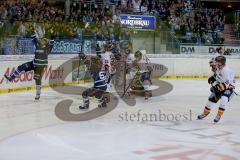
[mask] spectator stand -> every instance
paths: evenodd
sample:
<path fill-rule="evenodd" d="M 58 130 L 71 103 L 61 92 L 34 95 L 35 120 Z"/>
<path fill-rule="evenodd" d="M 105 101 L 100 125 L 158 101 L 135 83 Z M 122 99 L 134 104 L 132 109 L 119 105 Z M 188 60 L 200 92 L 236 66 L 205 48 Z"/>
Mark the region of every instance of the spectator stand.
<path fill-rule="evenodd" d="M 68 4 L 69 9 L 66 9 L 67 5 L 63 3 L 49 2 L 45 0 L 38 0 L 37 3 L 33 1 L 29 2 L 27 1 L 23 2 L 19 0 L 5 1 L 0 1 L 0 32 L 2 33 L 0 38 L 8 37 L 11 35 L 17 35 L 20 37 L 29 37 L 34 34 L 36 30 L 43 32 L 45 32 L 45 38 L 50 38 L 54 37 L 63 38 L 76 38 L 79 34 L 80 30 L 82 30 L 84 35 L 95 36 L 95 41 L 114 41 L 127 40 L 131 41 L 135 40 L 136 42 L 144 37 L 151 45 L 146 45 L 147 50 L 151 53 L 164 53 L 168 51 L 175 53 L 180 43 L 194 43 L 198 45 L 215 44 L 220 44 L 224 42 L 223 36 L 224 24 L 224 17 L 221 10 L 205 9 L 206 8 L 195 9 L 198 5 L 198 1 L 190 0 L 176 0 L 172 1 L 168 0 L 103 0 L 75 0 Z M 139 31 L 126 29 L 122 29 L 119 27 L 120 23 L 119 18 L 119 14 L 146 15 L 156 16 L 156 27 L 153 33 L 140 36 L 142 33 Z M 134 49 L 144 46 L 144 42 L 133 45 Z M 167 44 L 167 50 L 162 50 L 162 45 Z M 67 10 L 69 10 L 69 14 L 65 14 Z"/>

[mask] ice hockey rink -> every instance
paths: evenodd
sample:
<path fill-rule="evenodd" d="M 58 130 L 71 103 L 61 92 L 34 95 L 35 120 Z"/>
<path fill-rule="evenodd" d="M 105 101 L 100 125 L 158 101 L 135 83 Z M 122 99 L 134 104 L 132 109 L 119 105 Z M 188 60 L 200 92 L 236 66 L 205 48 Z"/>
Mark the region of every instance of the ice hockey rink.
<path fill-rule="evenodd" d="M 174 86 L 173 90 L 167 94 L 160 96 L 151 98 L 147 101 L 138 97 L 136 106 L 129 106 L 120 100 L 118 106 L 112 111 L 98 118 L 87 121 L 61 121 L 55 114 L 55 107 L 58 102 L 64 99 L 71 99 L 74 101 L 70 109 L 76 113 L 84 112 L 77 109 L 80 103 L 80 96 L 66 95 L 60 94 L 50 89 L 43 90 L 42 96 L 40 102 L 34 102 L 34 91 L 22 92 L 0 95 L 0 160 L 41 160 L 45 159 L 50 160 L 153 160 L 173 160 L 237 160 L 240 156 L 240 132 L 239 128 L 240 116 L 240 99 L 237 95 L 233 98 L 220 122 L 214 125 L 213 120 L 217 111 L 217 106 L 207 118 L 200 121 L 196 119 L 197 114 L 201 113 L 210 92 L 208 83 L 205 79 L 201 80 L 176 80 L 166 80 Z M 147 115 L 160 112 L 170 116 L 168 120 L 160 121 L 144 121 L 140 115 L 140 119 L 125 119 L 125 115 L 137 115 L 138 113 L 142 115 Z M 178 114 L 187 116 L 185 118 L 178 121 L 172 119 L 170 115 L 178 115 Z M 97 106 L 96 102 L 92 102 L 90 108 L 90 110 Z"/>

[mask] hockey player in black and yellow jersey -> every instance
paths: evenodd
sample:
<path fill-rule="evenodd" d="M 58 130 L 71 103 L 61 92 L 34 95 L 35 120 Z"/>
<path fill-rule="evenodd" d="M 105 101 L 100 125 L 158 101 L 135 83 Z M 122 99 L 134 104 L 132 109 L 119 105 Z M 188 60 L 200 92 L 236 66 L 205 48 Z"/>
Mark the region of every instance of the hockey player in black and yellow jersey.
<path fill-rule="evenodd" d="M 48 55 L 50 54 L 53 44 L 54 41 L 53 40 L 49 40 L 44 38 L 41 38 L 37 40 L 37 44 L 34 58 L 32 61 L 24 63 L 25 64 L 20 65 L 16 68 L 14 72 L 12 72 L 10 76 L 5 75 L 5 78 L 11 82 L 12 81 L 20 74 L 23 72 L 34 71 L 34 78 L 36 86 L 36 95 L 35 100 L 39 100 L 40 99 L 41 91 L 41 82 L 44 71 L 44 68 L 47 67 L 48 63 Z"/>
<path fill-rule="evenodd" d="M 234 96 L 235 82 L 236 84 L 234 72 L 226 65 L 226 58 L 223 56 L 217 56 L 214 60 L 215 62 L 214 73 L 213 77 L 212 75 L 208 80 L 208 83 L 211 84 L 211 95 L 209 96 L 207 104 L 205 106 L 202 114 L 198 115 L 197 119 L 201 120 L 202 119 L 209 115 L 210 112 L 214 105 L 215 104 L 219 101 L 220 101 L 218 112 L 214 120 L 215 124 L 216 123 L 220 120 L 226 109 L 229 102 L 233 97 Z"/>

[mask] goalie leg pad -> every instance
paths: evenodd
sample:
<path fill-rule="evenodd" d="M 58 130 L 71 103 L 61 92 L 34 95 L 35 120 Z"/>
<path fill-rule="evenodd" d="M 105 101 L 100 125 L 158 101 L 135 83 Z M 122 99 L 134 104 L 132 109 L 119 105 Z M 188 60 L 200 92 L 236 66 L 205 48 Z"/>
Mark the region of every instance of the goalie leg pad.
<path fill-rule="evenodd" d="M 150 72 L 144 72 L 143 74 L 142 72 L 141 79 L 142 83 L 143 81 L 148 80 L 149 82 L 151 75 L 150 77 Z"/>
<path fill-rule="evenodd" d="M 108 103 L 110 102 L 110 96 L 109 92 L 104 92 L 103 95 L 102 95 L 105 102 Z"/>

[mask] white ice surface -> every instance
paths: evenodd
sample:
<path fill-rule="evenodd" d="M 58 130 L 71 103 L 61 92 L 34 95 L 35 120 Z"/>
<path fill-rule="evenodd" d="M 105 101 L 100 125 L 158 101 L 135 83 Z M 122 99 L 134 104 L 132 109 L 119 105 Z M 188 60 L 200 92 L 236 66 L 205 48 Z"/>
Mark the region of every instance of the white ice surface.
<path fill-rule="evenodd" d="M 154 97 L 146 101 L 142 99 L 137 99 L 137 105 L 133 107 L 128 106 L 121 101 L 116 109 L 109 113 L 99 118 L 83 122 L 65 122 L 58 119 L 54 112 L 55 105 L 62 100 L 70 98 L 74 100 L 72 107 L 72 111 L 78 111 L 77 108 L 80 102 L 80 97 L 76 96 L 59 94 L 51 90 L 44 90 L 40 102 L 33 102 L 34 92 L 24 92 L 5 95 L 0 95 L 0 160 L 166 160 L 170 159 L 177 160 L 235 160 L 240 159 L 240 105 L 240 97 L 235 96 L 229 105 L 219 124 L 212 124 L 217 111 L 217 106 L 207 118 L 201 121 L 196 120 L 196 116 L 201 112 L 209 94 L 209 86 L 205 80 L 168 80 L 174 87 L 173 91 L 165 95 L 158 97 Z M 123 120 L 120 117 L 126 114 L 138 114 L 136 113 L 147 114 L 158 113 L 159 109 L 163 113 L 170 115 L 184 114 L 188 115 L 190 120 L 190 113 L 192 113 L 191 120 L 175 122 L 161 121 L 151 122 Z M 97 103 L 92 102 L 91 109 Z"/>

